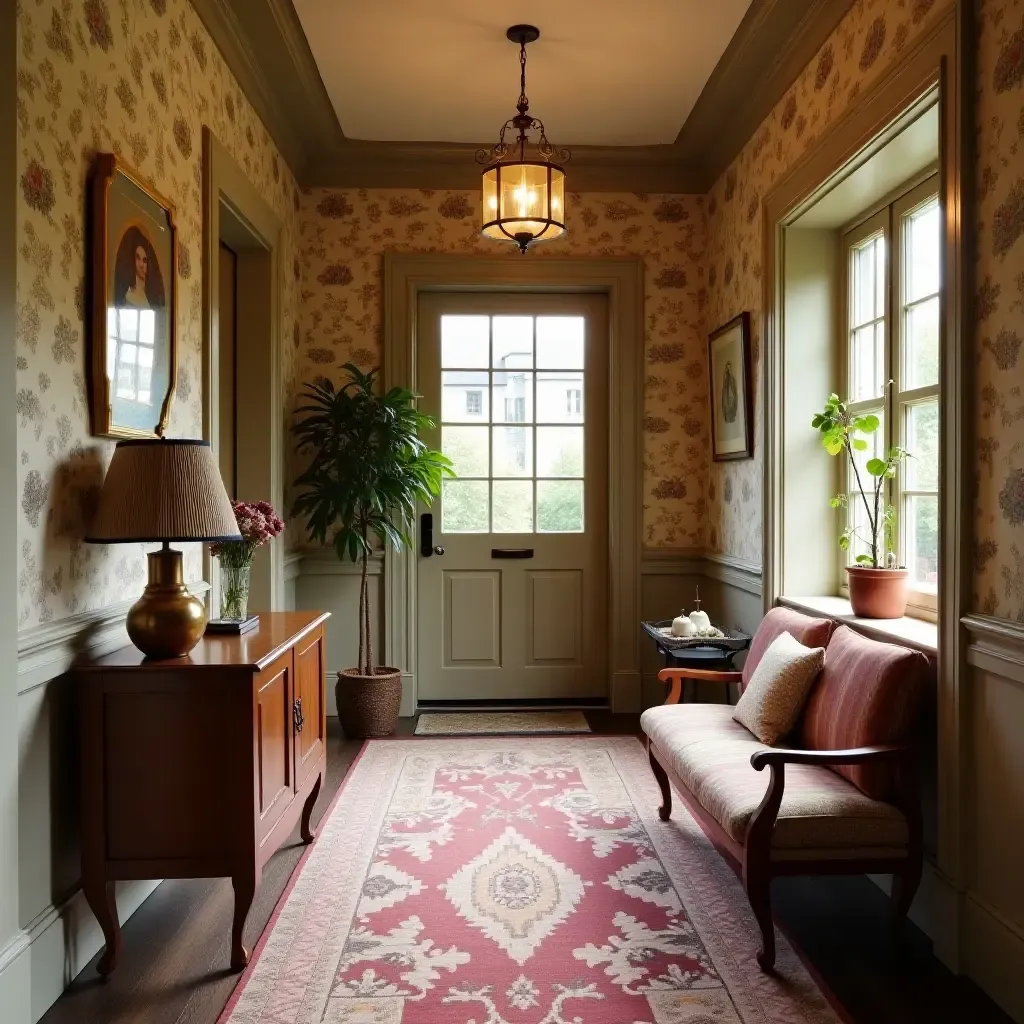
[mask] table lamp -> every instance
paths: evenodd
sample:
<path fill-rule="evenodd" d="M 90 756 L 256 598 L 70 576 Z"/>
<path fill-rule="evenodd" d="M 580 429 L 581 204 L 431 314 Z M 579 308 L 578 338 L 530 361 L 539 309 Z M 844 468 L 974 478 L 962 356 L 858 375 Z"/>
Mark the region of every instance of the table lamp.
<path fill-rule="evenodd" d="M 206 622 L 206 607 L 184 586 L 181 551 L 169 547 L 170 542 L 238 541 L 241 537 L 232 508 L 208 442 L 190 439 L 150 439 L 118 441 L 99 495 L 98 505 L 87 543 L 163 542 L 163 549 L 148 553 L 148 583 L 142 596 L 130 609 L 125 623 L 132 643 L 149 658 L 172 658 L 187 655 L 202 638 Z"/>

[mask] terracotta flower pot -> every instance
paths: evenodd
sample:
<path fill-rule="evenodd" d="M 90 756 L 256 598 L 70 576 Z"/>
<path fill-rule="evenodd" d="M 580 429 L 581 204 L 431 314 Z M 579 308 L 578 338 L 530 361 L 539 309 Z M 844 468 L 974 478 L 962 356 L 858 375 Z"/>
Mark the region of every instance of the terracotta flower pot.
<path fill-rule="evenodd" d="M 339 716 L 346 738 L 378 738 L 391 735 L 396 729 L 402 690 L 400 670 L 388 667 L 377 667 L 373 676 L 362 675 L 356 667 L 342 670 L 337 674 L 336 695 Z"/>
<path fill-rule="evenodd" d="M 864 618 L 889 619 L 902 617 L 905 613 L 907 602 L 907 590 L 906 581 L 909 574 L 906 569 L 875 568 L 860 566 L 847 567 L 851 606 L 855 615 Z"/>

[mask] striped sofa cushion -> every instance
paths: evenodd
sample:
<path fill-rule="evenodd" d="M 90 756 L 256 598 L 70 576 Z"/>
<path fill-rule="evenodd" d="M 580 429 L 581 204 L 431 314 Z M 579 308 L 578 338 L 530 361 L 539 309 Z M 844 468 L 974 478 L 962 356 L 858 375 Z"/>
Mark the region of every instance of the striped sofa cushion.
<path fill-rule="evenodd" d="M 802 745 L 809 749 L 826 750 L 908 742 L 916 719 L 926 680 L 927 661 L 922 654 L 902 647 L 869 639 L 843 625 L 834 632 L 826 650 L 824 667 L 805 707 L 802 723 Z M 883 764 L 835 766 L 833 770 L 847 779 L 869 796 L 882 800 L 893 796 L 892 766 Z"/>
<path fill-rule="evenodd" d="M 686 704 L 657 706 L 642 713 L 641 727 L 667 759 L 667 764 L 700 804 L 736 842 L 743 843 L 749 823 L 768 787 L 769 771 L 756 772 L 749 763 L 752 753 L 768 748 L 732 718 L 732 707 L 725 705 Z M 772 841 L 775 857 L 801 850 L 813 850 L 853 855 L 855 851 L 903 850 L 909 840 L 905 818 L 891 805 L 871 799 L 827 768 L 808 766 L 786 766 L 784 795 Z"/>
<path fill-rule="evenodd" d="M 763 656 L 774 640 L 784 632 L 789 634 L 807 648 L 826 648 L 834 624 L 832 620 L 811 617 L 786 607 L 775 607 L 769 611 L 758 625 L 742 668 L 741 690 L 746 688 Z"/>

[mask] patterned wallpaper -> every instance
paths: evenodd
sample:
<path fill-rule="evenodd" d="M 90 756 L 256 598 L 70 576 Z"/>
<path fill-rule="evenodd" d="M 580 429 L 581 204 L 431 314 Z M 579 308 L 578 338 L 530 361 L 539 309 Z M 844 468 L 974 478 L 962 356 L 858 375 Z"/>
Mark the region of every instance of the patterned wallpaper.
<path fill-rule="evenodd" d="M 746 309 L 752 313 L 752 343 L 755 383 L 755 459 L 711 464 L 708 492 L 708 548 L 760 564 L 762 557 L 762 404 L 760 400 L 762 307 L 761 294 L 762 213 L 761 200 L 779 178 L 812 146 L 823 130 L 844 113 L 860 92 L 880 78 L 922 31 L 928 27 L 941 5 L 932 0 L 856 0 L 849 13 L 712 189 L 707 199 L 708 227 L 708 327 L 712 330 Z"/>
<path fill-rule="evenodd" d="M 976 315 L 978 320 L 976 359 L 977 417 L 977 540 L 974 606 L 983 612 L 1024 622 L 1024 356 L 1021 352 L 1024 326 L 1024 0 L 979 0 L 977 26 L 979 46 L 977 123 L 979 131 L 977 175 L 978 198 Z"/>
<path fill-rule="evenodd" d="M 209 124 L 283 221 L 288 266 L 296 246 L 299 196 L 291 173 L 237 85 L 188 0 L 18 0 L 18 152 L 21 204 L 18 228 L 17 315 L 17 412 L 19 432 L 19 627 L 24 628 L 124 600 L 141 591 L 146 563 L 138 546 L 94 547 L 81 542 L 113 444 L 89 436 L 85 367 L 84 220 L 86 180 L 94 152 L 111 151 L 124 158 L 175 204 L 179 232 L 178 335 L 178 385 L 168 435 L 201 435 L 202 124 Z M 299 269 L 297 260 L 283 293 L 284 336 L 293 336 Z M 186 562 L 187 579 L 201 578 L 199 547 L 191 545 Z M 293 349 L 289 344 L 284 369 L 290 380 Z"/>
<path fill-rule="evenodd" d="M 706 464 L 708 444 L 706 341 L 703 318 L 707 295 L 704 273 L 705 228 L 703 199 L 693 195 L 595 194 L 570 195 L 566 238 L 532 248 L 529 259 L 561 255 L 642 256 L 645 261 L 646 361 L 644 427 L 644 541 L 648 546 L 675 548 L 702 547 L 704 542 Z M 505 254 L 509 249 L 479 236 L 479 193 L 465 191 L 315 190 L 303 196 L 301 218 L 302 294 L 300 328 L 295 337 L 299 358 L 297 381 L 328 373 L 349 360 L 367 369 L 381 362 L 381 270 L 384 251 Z"/>

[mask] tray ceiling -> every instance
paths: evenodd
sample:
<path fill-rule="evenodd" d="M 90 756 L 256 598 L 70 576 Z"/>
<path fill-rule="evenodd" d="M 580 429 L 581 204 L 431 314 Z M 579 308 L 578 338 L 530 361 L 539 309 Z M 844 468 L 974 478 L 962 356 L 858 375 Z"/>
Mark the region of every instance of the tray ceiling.
<path fill-rule="evenodd" d="M 511 21 L 538 24 L 542 38 L 528 47 L 528 92 L 532 112 L 542 118 L 555 145 L 639 146 L 673 143 L 752 0 L 634 0 L 564 0 L 556 4 L 531 0 L 513 5 L 480 4 L 478 0 L 389 0 L 367 3 L 332 0 L 294 0 L 297 14 L 345 137 L 373 141 L 484 143 L 494 139 L 503 121 L 515 113 L 519 72 L 517 47 L 504 37 Z"/>

